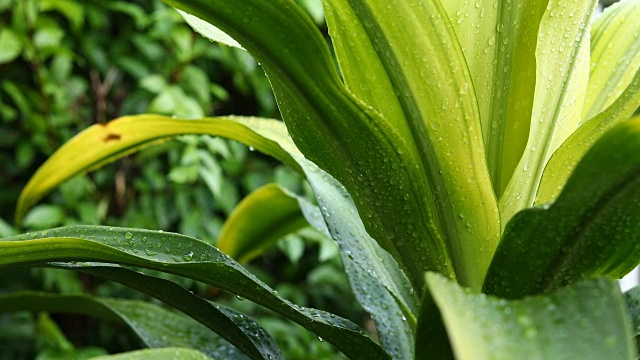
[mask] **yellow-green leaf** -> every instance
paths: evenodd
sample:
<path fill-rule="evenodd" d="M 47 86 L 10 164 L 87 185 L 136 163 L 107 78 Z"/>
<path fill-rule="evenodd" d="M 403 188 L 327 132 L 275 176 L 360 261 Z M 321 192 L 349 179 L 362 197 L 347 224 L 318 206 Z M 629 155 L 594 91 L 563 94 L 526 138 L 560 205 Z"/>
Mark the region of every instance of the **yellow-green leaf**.
<path fill-rule="evenodd" d="M 640 3 L 636 0 L 624 0 L 609 6 L 593 25 L 591 47 L 591 67 L 588 86 L 583 111 L 583 121 L 593 118 L 608 107 L 620 96 L 630 83 L 640 67 L 640 8 Z"/>
<path fill-rule="evenodd" d="M 280 239 L 286 235 L 309 225 L 300 209 L 300 205 L 297 199 L 288 194 L 286 190 L 275 184 L 267 184 L 244 198 L 233 211 L 223 226 L 220 236 L 216 245 L 219 249 L 240 262 L 247 262 L 259 255 L 272 246 Z"/>

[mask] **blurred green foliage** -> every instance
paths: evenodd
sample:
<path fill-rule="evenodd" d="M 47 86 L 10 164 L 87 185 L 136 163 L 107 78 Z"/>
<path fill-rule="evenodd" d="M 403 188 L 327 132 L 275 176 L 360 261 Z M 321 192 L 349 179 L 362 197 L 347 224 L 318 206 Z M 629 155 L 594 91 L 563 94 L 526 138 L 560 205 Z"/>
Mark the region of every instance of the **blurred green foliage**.
<path fill-rule="evenodd" d="M 0 238 L 21 231 L 75 224 L 103 224 L 174 231 L 215 243 L 225 219 L 242 197 L 267 182 L 275 182 L 299 194 L 309 196 L 308 186 L 298 175 L 274 161 L 235 142 L 203 136 L 187 136 L 146 149 L 139 154 L 68 182 L 28 213 L 20 230 L 11 225 L 17 195 L 38 166 L 70 137 L 94 123 L 104 123 L 118 116 L 151 112 L 187 118 L 229 114 L 279 117 L 268 81 L 257 64 L 245 51 L 213 44 L 191 31 L 176 11 L 155 0 L 120 1 L 112 0 L 0 0 L 0 161 L 3 165 L 0 178 Z M 277 248 L 248 265 L 254 273 L 296 303 L 328 310 L 361 323 L 366 320 L 363 310 L 353 311 L 355 302 L 343 273 L 334 243 L 307 229 L 280 241 Z M 105 352 L 90 345 L 100 344 L 109 352 L 129 350 L 140 346 L 137 340 L 116 324 L 74 316 L 18 314 L 0 317 L 0 358 L 81 359 Z M 306 331 L 277 318 L 260 307 L 187 280 L 171 278 L 191 290 L 217 301 L 225 301 L 258 318 L 275 336 L 288 359 L 337 358 L 333 348 Z M 21 289 L 40 289 L 69 293 L 81 291 L 107 296 L 143 297 L 128 288 L 56 269 L 15 270 L 0 275 L 0 293 Z M 324 27 L 320 0 L 299 0 L 318 25 Z"/>

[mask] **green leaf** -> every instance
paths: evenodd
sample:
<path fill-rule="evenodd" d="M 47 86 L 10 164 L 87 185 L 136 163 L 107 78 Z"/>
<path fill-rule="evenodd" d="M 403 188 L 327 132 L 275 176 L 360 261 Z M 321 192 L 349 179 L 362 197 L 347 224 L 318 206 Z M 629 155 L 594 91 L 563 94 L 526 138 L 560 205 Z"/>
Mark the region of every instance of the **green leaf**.
<path fill-rule="evenodd" d="M 128 229 L 93 226 L 74 226 L 29 234 L 0 241 L 0 266 L 10 266 L 39 264 L 55 261 L 96 261 L 136 266 L 183 276 L 212 285 L 244 297 L 279 313 L 333 344 L 346 355 L 354 358 L 387 359 L 388 355 L 354 324 L 337 316 L 313 309 L 307 309 L 296 306 L 283 298 L 230 258 L 207 243 L 182 235 L 145 230 Z"/>
<path fill-rule="evenodd" d="M 383 121 L 399 133 L 408 146 L 406 157 L 411 157 L 415 167 L 425 178 L 421 184 L 412 183 L 413 188 L 431 186 L 421 190 L 421 195 L 428 208 L 419 210 L 421 215 L 419 222 L 413 222 L 409 237 L 398 237 L 404 240 L 419 237 L 416 247 L 421 247 L 421 243 L 437 243 L 442 235 L 452 261 L 458 281 L 479 288 L 499 237 L 499 215 L 485 161 L 480 118 L 472 81 L 453 29 L 443 8 L 439 1 L 408 1 L 394 4 L 393 12 L 388 10 L 388 3 L 362 0 L 348 3 L 329 0 L 330 25 L 334 22 L 332 34 L 341 45 L 337 45 L 341 68 L 352 91 L 376 108 L 380 103 L 384 117 Z M 373 80 L 381 79 L 379 84 L 357 88 L 358 84 L 369 84 Z M 347 183 L 336 176 L 353 194 Z M 357 48 L 349 49 L 352 43 L 358 44 Z M 397 98 L 388 96 L 394 92 L 398 94 Z M 362 66 L 359 61 L 365 61 L 368 66 Z"/>
<path fill-rule="evenodd" d="M 535 52 L 540 22 L 550 0 L 541 0 L 521 2 L 515 1 L 475 1 L 447 0 L 441 2 L 446 9 L 464 54 L 473 81 L 478 103 L 487 157 L 487 162 L 495 191 L 499 196 L 503 192 L 525 148 L 528 136 L 533 103 L 533 94 L 536 81 L 536 69 Z"/>
<path fill-rule="evenodd" d="M 167 280 L 150 276 L 121 267 L 90 263 L 70 264 L 61 263 L 54 266 L 77 270 L 123 284 L 154 297 L 181 311 L 218 334 L 251 358 L 256 359 L 282 359 L 282 356 L 274 340 L 254 321 L 239 312 L 211 303 L 197 296 L 176 284 Z M 229 357 L 238 351 L 225 344 Z M 218 352 L 225 350 L 218 347 Z"/>
<path fill-rule="evenodd" d="M 186 121 L 155 116 L 124 117 L 111 122 L 106 126 L 111 130 L 116 129 L 122 143 L 107 142 L 100 146 L 95 146 L 95 140 L 108 136 L 99 125 L 86 130 L 60 149 L 39 169 L 21 195 L 21 203 L 32 202 L 74 173 L 94 168 L 113 160 L 165 136 L 194 132 L 225 136 L 241 141 L 262 151 L 270 154 L 304 172 L 318 198 L 323 214 L 318 208 L 298 198 L 298 202 L 307 221 L 324 234 L 334 237 L 342 249 L 341 256 L 351 283 L 359 300 L 375 317 L 379 333 L 385 348 L 405 354 L 413 349 L 410 325 L 417 310 L 417 293 L 413 294 L 406 276 L 392 257 L 382 249 L 367 233 L 350 196 L 337 181 L 304 158 L 288 136 L 283 123 L 272 120 L 244 118 Z M 87 157 L 78 161 L 78 148 Z M 66 160 L 73 157 L 77 160 L 73 163 Z M 407 321 L 402 321 L 403 314 Z"/>
<path fill-rule="evenodd" d="M 460 360 L 505 359 L 636 359 L 636 350 L 631 338 L 630 326 L 623 300 L 616 283 L 608 279 L 599 279 L 575 284 L 544 296 L 539 296 L 510 301 L 475 293 L 430 272 L 427 277 L 430 292 L 440 312 L 456 358 Z"/>
<path fill-rule="evenodd" d="M 571 1 L 551 0 L 541 20 L 536 51 L 536 83 L 533 106 L 529 136 L 524 153 L 500 201 L 500 210 L 503 228 L 515 213 L 534 204 L 535 198 L 545 165 L 553 153 L 578 126 L 581 121 L 581 113 L 587 86 L 589 66 L 589 36 L 590 24 L 597 0 L 577 0 Z"/>
<path fill-rule="evenodd" d="M 587 153 L 577 166 L 557 200 L 553 204 L 540 208 L 527 209 L 517 214 L 508 225 L 489 270 L 484 287 L 485 292 L 508 298 L 515 298 L 549 291 L 584 278 L 607 276 L 620 278 L 633 269 L 640 261 L 640 213 L 638 205 L 640 194 L 640 118 L 620 124 L 603 136 Z"/>
<path fill-rule="evenodd" d="M 606 9 L 593 25 L 592 29 L 591 54 L 591 68 L 589 76 L 589 82 L 583 110 L 583 119 L 587 120 L 599 114 L 613 103 L 626 89 L 640 68 L 640 22 L 631 20 L 640 17 L 640 2 L 633 0 L 625 0 L 614 4 Z"/>
<path fill-rule="evenodd" d="M 21 41 L 17 34 L 12 30 L 7 27 L 3 27 L 0 31 L 0 49 L 2 49 L 0 52 L 0 64 L 11 62 L 21 54 L 23 46 Z"/>
<path fill-rule="evenodd" d="M 40 167 L 23 190 L 18 201 L 15 221 L 20 222 L 26 210 L 55 187 L 77 174 L 92 170 L 156 142 L 178 135 L 191 134 L 205 134 L 222 136 L 239 141 L 254 147 L 258 150 L 274 157 L 296 170 L 301 171 L 299 165 L 276 143 L 263 136 L 260 132 L 269 132 L 270 127 L 278 126 L 276 121 L 267 121 L 248 118 L 216 118 L 191 121 L 178 120 L 167 117 L 152 115 L 140 115 L 123 117 L 105 124 L 96 124 L 86 129 L 64 145 Z"/>
<path fill-rule="evenodd" d="M 197 32 L 204 37 L 212 41 L 214 41 L 230 46 L 240 48 L 242 49 L 242 47 L 239 43 L 219 29 L 212 25 L 202 20 L 197 17 L 187 13 L 183 11 L 177 10 L 178 12 L 191 27 Z"/>
<path fill-rule="evenodd" d="M 176 359 L 187 360 L 211 360 L 212 358 L 196 350 L 185 348 L 165 348 L 161 349 L 139 350 L 120 354 L 95 357 L 91 360 L 172 360 Z"/>
<path fill-rule="evenodd" d="M 23 225 L 32 228 L 39 229 L 43 229 L 58 226 L 63 224 L 65 217 L 64 211 L 60 207 L 53 205 L 40 205 L 30 210 L 26 215 L 24 219 Z"/>
<path fill-rule="evenodd" d="M 102 298 L 85 295 L 60 295 L 37 292 L 19 292 L 14 294 L 0 296 L 0 312 L 27 311 L 46 311 L 56 313 L 71 313 L 104 318 L 109 320 L 123 322 L 138 335 L 145 345 L 153 348 L 172 347 L 170 346 L 193 348 L 203 352 L 215 358 L 247 359 L 246 357 L 215 334 L 194 320 L 183 315 L 165 310 L 148 302 Z M 175 334 L 191 334 L 188 338 Z"/>
<path fill-rule="evenodd" d="M 216 245 L 218 249 L 240 262 L 247 262 L 259 255 L 272 246 L 281 238 L 308 225 L 301 211 L 297 200 L 276 184 L 268 184 L 253 192 L 240 202 L 230 215 L 223 227 L 220 236 Z"/>
<path fill-rule="evenodd" d="M 424 281 L 423 274 L 428 268 L 454 277 L 448 254 L 434 227 L 428 222 L 430 191 L 425 173 L 411 146 L 412 138 L 405 137 L 371 108 L 354 97 L 342 84 L 325 41 L 311 20 L 294 2 L 287 0 L 248 0 L 232 3 L 222 0 L 165 0 L 167 4 L 178 8 L 214 25 L 238 41 L 262 66 L 269 78 L 284 120 L 297 146 L 307 158 L 329 173 L 348 189 L 363 217 L 367 230 L 381 246 L 392 254 L 407 273 L 414 287 L 420 291 Z M 423 243 L 426 248 L 424 253 L 412 250 Z M 414 233 L 425 234 L 426 238 L 413 237 Z M 406 246 L 398 246 L 397 239 L 402 239 Z M 413 224 L 413 229 L 400 224 Z"/>
<path fill-rule="evenodd" d="M 365 310 L 370 313 L 376 325 L 376 330 L 383 346 L 393 359 L 402 359 L 413 358 L 413 350 L 414 344 L 412 331 L 415 326 L 415 315 L 417 311 L 417 293 L 411 287 L 408 279 L 391 256 L 381 248 L 367 233 L 351 198 L 345 189 L 333 178 L 307 161 L 303 166 L 320 205 L 319 209 L 305 201 L 299 200 L 302 211 L 309 223 L 328 237 L 335 239 L 339 246 L 341 258 L 350 283 L 356 297 Z"/>
<path fill-rule="evenodd" d="M 579 161 L 600 137 L 616 125 L 627 120 L 633 115 L 640 105 L 640 70 L 620 97 L 604 111 L 588 121 L 569 137 L 553 155 L 546 166 L 536 197 L 536 204 L 543 204 L 554 200 L 560 192 Z"/>

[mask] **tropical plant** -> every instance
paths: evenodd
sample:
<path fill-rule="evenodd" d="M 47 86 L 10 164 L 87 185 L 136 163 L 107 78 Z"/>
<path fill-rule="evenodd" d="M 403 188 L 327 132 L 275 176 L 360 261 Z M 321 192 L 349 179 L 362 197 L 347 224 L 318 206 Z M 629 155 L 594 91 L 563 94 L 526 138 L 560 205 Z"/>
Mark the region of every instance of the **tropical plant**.
<path fill-rule="evenodd" d="M 164 0 L 181 11 L 188 23 L 203 36 L 246 49 L 262 66 L 270 80 L 284 122 L 257 118 L 235 117 L 182 120 L 153 115 L 131 116 L 92 126 L 65 144 L 40 168 L 23 191 L 17 207 L 17 221 L 42 196 L 67 179 L 160 140 L 183 134 L 210 134 L 235 139 L 276 158 L 306 177 L 317 198 L 317 205 L 271 185 L 249 196 L 234 212 L 217 244 L 238 259 L 248 259 L 281 235 L 308 223 L 338 242 L 343 263 L 355 295 L 374 320 L 380 345 L 350 322 L 320 310 L 302 308 L 286 300 L 216 248 L 190 237 L 157 231 L 90 226 L 65 227 L 8 238 L 0 242 L 0 266 L 43 265 L 80 271 L 116 281 L 158 298 L 193 318 L 158 315 L 167 311 L 148 304 L 83 296 L 68 298 L 44 294 L 22 293 L 1 297 L 2 309 L 58 310 L 125 319 L 150 347 L 191 347 L 212 357 L 269 359 L 282 357 L 272 340 L 259 325 L 238 312 L 205 301 L 169 281 L 134 271 L 131 267 L 161 271 L 205 282 L 267 307 L 310 330 L 352 359 L 460 358 L 465 359 L 558 358 L 636 358 L 633 335 L 638 333 L 636 292 L 627 294 L 628 308 L 614 281 L 639 264 L 640 119 L 632 118 L 640 103 L 640 22 L 640 1 L 624 0 L 594 20 L 596 0 L 505 1 L 373 0 L 325 0 L 323 4 L 340 72 L 335 67 L 326 43 L 305 13 L 291 0 Z"/>

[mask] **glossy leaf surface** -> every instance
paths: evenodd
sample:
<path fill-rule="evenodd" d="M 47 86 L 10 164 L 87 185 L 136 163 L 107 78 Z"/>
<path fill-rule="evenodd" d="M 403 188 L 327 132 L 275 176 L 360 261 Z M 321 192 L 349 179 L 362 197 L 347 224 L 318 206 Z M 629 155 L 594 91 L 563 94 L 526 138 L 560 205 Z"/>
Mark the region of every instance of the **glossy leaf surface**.
<path fill-rule="evenodd" d="M 536 50 L 536 80 L 531 125 L 526 148 L 500 201 L 500 210 L 503 228 L 515 213 L 534 204 L 537 191 L 545 165 L 553 153 L 578 126 L 581 120 L 582 107 L 587 87 L 589 64 L 589 34 L 591 20 L 597 0 L 577 0 L 573 1 L 551 0 L 541 20 Z"/>
<path fill-rule="evenodd" d="M 615 281 L 607 279 L 599 279 L 575 284 L 549 294 L 510 301 L 473 292 L 430 272 L 427 277 L 430 292 L 442 316 L 442 321 L 450 339 L 453 352 L 457 360 L 537 359 L 635 359 L 636 350 L 631 338 L 631 331 L 624 302 Z M 432 358 L 424 352 L 422 358 Z M 430 342 L 428 335 L 423 341 Z"/>
<path fill-rule="evenodd" d="M 407 273 L 414 287 L 421 291 L 424 271 L 432 269 L 454 277 L 451 261 L 443 242 L 430 222 L 423 220 L 430 218 L 430 191 L 421 160 L 416 157 L 410 139 L 381 118 L 379 113 L 353 96 L 340 80 L 326 43 L 315 26 L 296 4 L 287 0 L 249 0 L 240 2 L 192 0 L 165 0 L 167 4 L 192 14 L 216 26 L 235 39 L 259 61 L 269 78 L 284 119 L 296 145 L 306 157 L 331 175 L 347 188 L 353 198 L 367 230 L 380 246 L 392 254 Z M 430 256 L 412 250 L 424 242 Z M 397 246 L 397 238 L 412 246 Z M 425 235 L 414 238 L 413 232 Z M 413 224 L 413 229 L 401 224 Z"/>
<path fill-rule="evenodd" d="M 224 355 L 223 357 L 245 357 L 236 349 L 240 349 L 252 359 L 266 359 L 271 360 L 282 359 L 282 355 L 275 342 L 263 328 L 253 320 L 238 312 L 207 301 L 195 295 L 171 281 L 146 275 L 142 273 L 121 267 L 97 263 L 57 263 L 58 267 L 77 270 L 111 280 L 140 291 L 158 299 L 196 320 L 228 341 L 237 348 L 232 347 L 226 344 L 219 346 L 218 352 Z"/>
<path fill-rule="evenodd" d="M 536 78 L 536 64 L 535 53 L 540 23 L 549 0 L 523 1 L 476 1 L 446 0 L 441 3 L 446 9 L 464 54 L 473 81 L 478 104 L 486 150 L 487 162 L 496 194 L 501 195 L 509 180 L 524 150 L 528 138 L 533 102 L 532 94 L 535 88 Z"/>
<path fill-rule="evenodd" d="M 584 121 L 598 115 L 613 103 L 625 90 L 640 68 L 640 22 L 636 20 L 640 17 L 640 2 L 633 0 L 625 0 L 614 4 L 606 9 L 593 25 L 591 47 L 591 67 L 583 114 Z"/>
<path fill-rule="evenodd" d="M 343 24 L 348 21 L 356 23 L 332 31 L 344 49 L 356 41 L 370 42 L 375 53 L 368 48 L 366 53 L 360 54 L 364 61 L 372 64 L 377 77 L 389 82 L 393 90 L 385 86 L 374 85 L 375 89 L 353 90 L 376 107 L 380 101 L 388 105 L 388 116 L 395 116 L 386 121 L 408 142 L 411 157 L 415 158 L 417 169 L 426 175 L 429 186 L 424 203 L 429 205 L 430 212 L 424 213 L 421 221 L 437 227 L 452 260 L 458 281 L 479 288 L 499 236 L 499 219 L 497 207 L 485 161 L 480 118 L 472 81 L 465 64 L 463 54 L 447 16 L 439 1 L 410 1 L 394 3 L 394 11 L 389 11 L 387 3 L 375 1 L 358 1 L 350 2 L 328 1 Z M 363 79 L 369 72 L 355 69 L 358 65 L 348 62 L 349 53 L 346 49 L 341 57 L 347 83 L 368 83 L 371 79 Z M 430 233 L 415 229 L 421 242 L 433 242 Z M 397 92 L 397 104 L 392 100 L 377 100 L 387 96 L 391 92 Z M 397 227 L 420 227 L 415 222 Z M 358 29 L 353 35 L 349 32 L 354 27 Z M 404 114 L 400 117 L 396 116 L 399 111 Z"/>
<path fill-rule="evenodd" d="M 271 154 L 304 172 L 318 198 L 322 211 L 301 199 L 296 198 L 307 221 L 322 232 L 333 237 L 342 249 L 341 256 L 351 283 L 359 300 L 370 311 L 375 314 L 379 335 L 382 341 L 392 352 L 398 349 L 400 359 L 413 349 L 410 325 L 417 311 L 417 293 L 410 287 L 409 282 L 392 257 L 382 249 L 368 234 L 350 196 L 337 181 L 302 156 L 289 137 L 283 123 L 273 120 L 246 118 L 231 119 L 203 120 L 201 124 L 194 124 L 198 121 L 188 121 L 189 130 L 198 129 L 198 133 L 227 136 Z M 72 145 L 64 146 L 48 161 L 41 168 L 31 181 L 34 185 L 25 189 L 22 198 L 36 198 L 33 189 L 38 189 L 43 179 L 40 174 L 47 174 L 57 169 L 56 180 L 61 181 L 76 173 L 90 169 L 128 153 L 118 146 L 102 148 L 94 145 L 93 139 L 102 135 L 102 127 L 92 127 L 75 137 Z M 173 136 L 186 121 L 154 116 L 124 117 L 113 121 L 107 126 L 118 129 L 123 139 L 133 139 L 124 145 L 128 148 L 140 148 L 158 139 Z M 64 161 L 79 151 L 87 153 L 87 161 L 70 163 Z M 156 129 L 157 133 L 142 131 L 148 128 Z M 47 183 L 47 191 L 58 184 Z M 408 321 L 402 321 L 403 315 Z"/>
<path fill-rule="evenodd" d="M 620 124 L 602 137 L 581 160 L 556 201 L 542 208 L 527 209 L 517 214 L 508 225 L 490 268 L 484 287 L 485 292 L 508 298 L 515 298 L 549 291 L 584 278 L 607 276 L 619 278 L 625 275 L 640 262 L 640 209 L 638 202 L 640 195 L 640 119 Z"/>
<path fill-rule="evenodd" d="M 136 266 L 183 276 L 212 285 L 231 292 L 253 301 L 285 316 L 332 343 L 346 355 L 355 358 L 360 358 L 366 349 L 368 359 L 385 359 L 389 356 L 353 323 L 333 315 L 317 310 L 298 307 L 283 298 L 226 255 L 204 242 L 182 235 L 145 230 L 128 229 L 92 226 L 75 226 L 24 235 L 0 241 L 0 249 L 3 255 L 0 259 L 0 266 L 34 265 L 50 262 L 79 261 L 93 261 L 115 263 Z"/>

